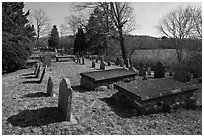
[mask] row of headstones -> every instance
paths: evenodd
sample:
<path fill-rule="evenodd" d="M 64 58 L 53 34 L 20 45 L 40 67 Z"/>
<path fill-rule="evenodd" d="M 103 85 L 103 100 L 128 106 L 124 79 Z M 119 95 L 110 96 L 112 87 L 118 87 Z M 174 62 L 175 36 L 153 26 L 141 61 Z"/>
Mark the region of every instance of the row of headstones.
<path fill-rule="evenodd" d="M 71 111 L 72 111 L 72 106 L 71 108 L 72 100 L 72 90 L 70 82 L 68 78 L 63 78 L 61 82 L 60 83 L 59 88 L 58 105 L 59 110 L 61 111 L 64 117 L 65 121 L 72 122 L 72 124 L 76 124 L 77 122 L 74 118 Z M 49 77 L 47 85 L 47 94 L 48 96 L 53 97 L 54 95 L 53 89 L 54 83 L 52 81 L 51 77 Z"/>
<path fill-rule="evenodd" d="M 81 57 L 75 56 L 73 59 L 74 62 L 84 65 L 85 64 L 85 60 L 84 57 Z"/>
<path fill-rule="evenodd" d="M 29 75 L 35 75 L 32 77 L 37 78 L 39 78 L 41 68 L 41 64 L 39 63 L 38 62 L 35 66 L 35 69 L 33 73 L 27 74 L 23 74 L 22 77 L 25 77 Z M 46 64 L 45 67 L 44 67 L 39 80 L 38 79 L 38 83 L 42 83 L 42 81 L 46 72 L 47 66 Z"/>
<path fill-rule="evenodd" d="M 125 64 L 127 69 L 128 68 L 130 68 L 131 67 L 130 62 L 130 61 L 127 57 L 127 64 L 124 63 L 126 62 L 124 60 L 121 56 L 120 58 L 118 57 L 117 56 L 115 64 L 118 66 L 123 67 L 124 67 Z"/>

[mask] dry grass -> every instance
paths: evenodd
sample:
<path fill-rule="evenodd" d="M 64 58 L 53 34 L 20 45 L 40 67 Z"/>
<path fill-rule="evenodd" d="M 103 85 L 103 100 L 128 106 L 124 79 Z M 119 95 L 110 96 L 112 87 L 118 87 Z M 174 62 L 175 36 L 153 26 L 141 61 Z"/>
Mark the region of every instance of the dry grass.
<path fill-rule="evenodd" d="M 29 83 L 22 83 L 25 81 L 32 81 L 33 79 L 21 78 L 22 74 L 33 72 L 33 68 L 20 70 L 13 73 L 3 75 L 2 78 L 3 82 L 2 86 L 2 134 L 6 135 L 17 134 L 47 134 L 45 135 L 54 134 L 94 134 L 98 135 L 105 134 L 143 134 L 173 134 L 175 135 L 180 134 L 202 134 L 202 112 L 200 109 L 192 110 L 180 109 L 172 113 L 165 113 L 136 116 L 127 107 L 122 104 L 115 104 L 112 100 L 112 95 L 118 91 L 109 88 L 107 91 L 87 91 L 79 86 L 80 80 L 79 72 L 86 72 L 95 70 L 91 66 L 91 62 L 86 60 L 86 65 L 80 65 L 71 61 L 61 62 L 54 62 L 53 59 L 52 66 L 48 68 L 47 72 L 43 81 L 41 84 Z M 73 125 L 68 127 L 64 125 L 62 117 L 57 108 L 59 84 L 61 79 L 65 77 L 69 78 L 71 82 L 73 90 L 73 113 L 76 117 L 78 121 L 78 125 Z M 48 97 L 45 95 L 46 91 L 48 77 L 51 76 L 53 81 L 55 84 L 54 91 L 57 97 Z M 196 91 L 199 97 L 197 104 L 202 105 L 201 95 L 202 97 L 201 88 L 201 83 L 200 86 L 200 90 Z M 99 67 L 97 63 L 97 67 Z"/>

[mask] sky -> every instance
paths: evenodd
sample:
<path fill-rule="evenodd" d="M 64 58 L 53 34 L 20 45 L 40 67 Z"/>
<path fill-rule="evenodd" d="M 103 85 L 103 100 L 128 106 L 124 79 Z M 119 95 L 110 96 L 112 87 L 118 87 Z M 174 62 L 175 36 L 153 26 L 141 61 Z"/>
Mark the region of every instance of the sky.
<path fill-rule="evenodd" d="M 191 5 L 195 6 L 200 7 L 202 6 L 202 2 L 132 2 L 131 6 L 134 8 L 134 14 L 136 21 L 136 23 L 140 25 L 140 29 L 137 29 L 130 33 L 133 35 L 147 35 L 157 37 L 161 37 L 162 35 L 156 28 L 155 30 L 156 25 L 158 25 L 160 21 L 167 13 L 181 5 L 185 6 L 186 5 Z M 37 9 L 43 9 L 51 19 L 52 21 L 51 20 L 52 25 L 57 25 L 58 29 L 61 24 L 64 24 L 64 19 L 66 16 L 70 16 L 71 14 L 75 14 L 71 9 L 69 5 L 71 3 L 67 2 L 25 2 L 25 11 L 29 10 L 28 9 L 32 10 Z"/>

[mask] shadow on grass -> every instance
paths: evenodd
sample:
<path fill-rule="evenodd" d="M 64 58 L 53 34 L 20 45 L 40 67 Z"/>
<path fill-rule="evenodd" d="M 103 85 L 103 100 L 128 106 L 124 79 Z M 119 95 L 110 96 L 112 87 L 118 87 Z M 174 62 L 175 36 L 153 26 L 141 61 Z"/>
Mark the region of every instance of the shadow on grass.
<path fill-rule="evenodd" d="M 83 93 L 87 91 L 88 90 L 84 88 L 80 85 L 78 85 L 70 87 L 75 91 L 81 93 Z"/>
<path fill-rule="evenodd" d="M 48 94 L 43 92 L 38 92 L 36 93 L 30 93 L 23 96 L 25 97 L 48 97 Z"/>
<path fill-rule="evenodd" d="M 32 83 L 41 84 L 43 82 L 39 80 L 34 80 L 36 81 L 25 81 L 21 83 L 25 84 Z"/>
<path fill-rule="evenodd" d="M 16 115 L 13 115 L 6 120 L 14 126 L 26 127 L 33 126 L 31 127 L 36 127 L 44 125 L 47 125 L 53 123 L 60 122 L 64 121 L 64 118 L 62 114 L 59 110 L 58 107 L 46 107 L 42 108 L 34 110 L 26 110 L 22 111 Z"/>

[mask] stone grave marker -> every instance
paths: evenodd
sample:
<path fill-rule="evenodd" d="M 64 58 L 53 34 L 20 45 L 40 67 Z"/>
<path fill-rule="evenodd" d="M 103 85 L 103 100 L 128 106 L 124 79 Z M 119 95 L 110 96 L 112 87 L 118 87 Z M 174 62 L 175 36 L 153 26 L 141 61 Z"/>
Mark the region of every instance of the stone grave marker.
<path fill-rule="evenodd" d="M 49 77 L 47 85 L 47 95 L 53 97 L 54 96 L 53 89 L 53 83 L 51 77 Z"/>
<path fill-rule="evenodd" d="M 107 65 L 110 66 L 111 66 L 111 64 L 108 60 Z"/>
<path fill-rule="evenodd" d="M 144 65 L 145 64 L 141 62 L 139 65 L 139 76 L 146 76 L 146 71 Z"/>
<path fill-rule="evenodd" d="M 84 66 L 85 62 L 84 57 L 82 57 L 82 63 Z"/>
<path fill-rule="evenodd" d="M 154 72 L 154 77 L 157 78 L 161 78 L 165 77 L 165 70 L 164 66 L 162 62 L 157 62 L 157 64 L 156 68 Z"/>
<path fill-rule="evenodd" d="M 128 57 L 127 60 L 126 68 L 130 68 L 130 61 Z"/>
<path fill-rule="evenodd" d="M 118 56 L 116 59 L 116 63 L 115 63 L 118 67 L 120 62 Z"/>
<path fill-rule="evenodd" d="M 151 75 L 151 67 L 147 67 L 147 74 L 150 75 Z"/>
<path fill-rule="evenodd" d="M 92 61 L 92 67 L 95 68 L 95 63 L 96 62 Z"/>
<path fill-rule="evenodd" d="M 120 62 L 120 66 L 123 67 L 124 67 L 124 60 L 121 56 Z"/>
<path fill-rule="evenodd" d="M 100 64 L 100 69 L 105 70 L 105 65 L 104 61 L 101 61 Z"/>
<path fill-rule="evenodd" d="M 47 67 L 51 66 L 51 57 L 49 56 L 45 56 L 43 59 L 43 66 L 44 68 L 47 64 Z"/>
<path fill-rule="evenodd" d="M 70 122 L 70 124 L 76 124 L 77 122 L 77 121 L 72 114 L 72 106 L 71 108 L 72 100 L 72 90 L 71 85 L 69 79 L 65 78 L 61 81 L 59 88 L 58 106 L 58 107 L 63 114 L 65 121 Z"/>
<path fill-rule="evenodd" d="M 38 83 L 42 83 L 42 81 L 46 72 L 47 66 L 48 65 L 46 65 L 43 70 L 39 81 L 38 82 Z"/>

